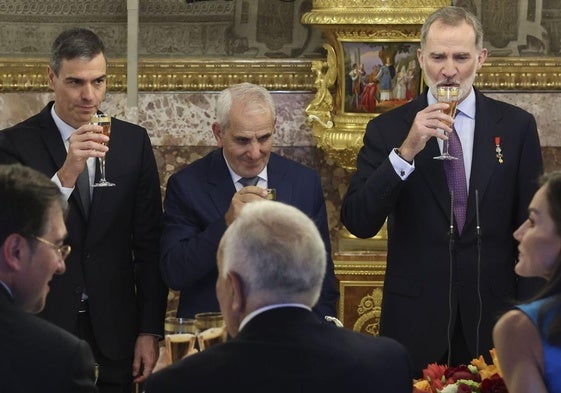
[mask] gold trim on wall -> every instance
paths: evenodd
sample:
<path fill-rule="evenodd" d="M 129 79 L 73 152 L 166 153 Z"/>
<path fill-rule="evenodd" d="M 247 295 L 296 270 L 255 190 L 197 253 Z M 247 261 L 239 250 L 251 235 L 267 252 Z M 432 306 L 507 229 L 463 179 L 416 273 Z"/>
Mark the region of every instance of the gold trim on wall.
<path fill-rule="evenodd" d="M 178 60 L 148 59 L 139 61 L 138 72 L 138 86 L 140 91 L 162 92 L 167 91 L 220 91 L 234 83 L 247 82 L 255 83 L 274 91 L 313 91 L 314 74 L 311 69 L 311 60 L 305 59 L 277 60 L 252 60 L 242 59 L 230 60 L 218 59 Z M 0 59 L 0 92 L 13 92 L 30 91 L 41 92 L 49 90 L 46 70 L 48 63 L 47 59 L 5 59 Z M 108 89 L 113 92 L 126 91 L 126 74 L 127 68 L 125 59 L 119 59 L 108 62 Z"/>
<path fill-rule="evenodd" d="M 314 84 L 315 76 L 311 69 L 312 59 L 272 60 L 220 60 L 214 59 L 200 60 L 164 60 L 152 59 L 139 61 L 139 91 L 219 91 L 231 84 L 246 81 L 256 83 L 274 91 L 315 91 Z M 480 71 L 476 80 L 476 86 L 485 91 L 561 91 L 561 58 L 507 58 L 489 58 Z M 0 92 L 49 91 L 46 73 L 48 59 L 7 59 L 0 59 Z M 114 60 L 108 64 L 108 81 L 111 91 L 126 91 L 126 60 Z"/>

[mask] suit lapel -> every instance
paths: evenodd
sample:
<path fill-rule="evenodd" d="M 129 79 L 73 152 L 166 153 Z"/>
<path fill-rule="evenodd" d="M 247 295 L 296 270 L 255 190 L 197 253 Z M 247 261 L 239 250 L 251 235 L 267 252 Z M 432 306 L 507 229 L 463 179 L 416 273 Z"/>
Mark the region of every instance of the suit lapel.
<path fill-rule="evenodd" d="M 271 153 L 267 166 L 268 188 L 276 188 L 276 200 L 288 203 L 292 202 L 293 188 L 293 183 L 286 178 L 287 174 L 286 167 L 283 163 L 281 157 L 274 153 Z"/>
<path fill-rule="evenodd" d="M 55 164 L 56 169 L 62 167 L 67 153 L 59 131 L 51 115 L 52 104 L 49 104 L 41 111 L 39 119 L 40 119 L 40 126 L 42 130 L 40 134 L 43 142 L 45 145 Z"/>
<path fill-rule="evenodd" d="M 59 130 L 54 121 L 51 115 L 52 102 L 41 111 L 39 119 L 40 119 L 40 126 L 42 130 L 40 134 L 43 142 L 45 145 L 47 150 L 51 156 L 55 166 L 55 171 L 62 167 L 67 156 L 67 152 Z M 70 195 L 70 197 L 77 205 L 85 220 L 87 218 L 77 190 Z"/>
<path fill-rule="evenodd" d="M 208 181 L 210 191 L 209 196 L 218 211 L 223 215 L 225 211 L 229 208 L 233 194 L 237 191 L 233 183 L 221 149 L 216 149 L 213 153 L 211 158 L 207 181 Z"/>
<path fill-rule="evenodd" d="M 493 102 L 476 90 L 476 114 L 472 166 L 471 171 L 467 212 L 466 217 L 466 225 L 475 220 L 476 213 L 475 190 L 479 191 L 478 192 L 479 203 L 483 199 L 490 180 L 498 164 L 496 157 L 494 137 L 499 137 L 504 140 L 504 134 L 506 130 L 501 129 L 499 125 L 502 117 L 500 111 L 494 110 Z"/>

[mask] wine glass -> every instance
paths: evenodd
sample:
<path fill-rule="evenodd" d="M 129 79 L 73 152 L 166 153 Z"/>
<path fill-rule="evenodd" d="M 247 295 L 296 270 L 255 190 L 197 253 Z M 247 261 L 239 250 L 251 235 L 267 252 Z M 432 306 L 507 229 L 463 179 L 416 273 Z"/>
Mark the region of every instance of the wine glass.
<path fill-rule="evenodd" d="M 458 82 L 450 81 L 446 81 L 437 84 L 435 88 L 436 94 L 436 98 L 439 103 L 445 103 L 450 104 L 448 108 L 442 111 L 454 118 L 455 116 L 458 103 L 462 96 L 461 91 L 461 87 Z M 458 158 L 449 154 L 448 149 L 448 140 L 443 140 L 443 145 L 442 154 L 432 158 L 439 160 L 455 160 Z M 448 132 L 441 129 L 438 130 L 442 131 L 448 137 Z"/>
<path fill-rule="evenodd" d="M 109 137 L 111 133 L 111 118 L 109 115 L 101 113 L 95 113 L 90 120 L 90 124 L 98 125 L 102 127 L 102 133 Z M 100 157 L 99 160 L 100 161 L 101 179 L 92 186 L 95 187 L 106 187 L 115 186 L 115 184 L 110 182 L 106 180 L 105 175 L 105 158 Z"/>

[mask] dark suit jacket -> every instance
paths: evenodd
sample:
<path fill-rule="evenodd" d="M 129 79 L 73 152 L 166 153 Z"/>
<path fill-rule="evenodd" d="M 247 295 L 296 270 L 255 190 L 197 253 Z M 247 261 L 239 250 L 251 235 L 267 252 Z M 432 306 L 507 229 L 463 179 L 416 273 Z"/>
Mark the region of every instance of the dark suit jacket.
<path fill-rule="evenodd" d="M 164 279 L 170 288 L 181 290 L 178 317 L 192 317 L 197 312 L 219 311 L 215 290 L 217 274 L 216 254 L 219 242 L 226 229 L 224 215 L 236 190 L 229 172 L 221 149 L 217 149 L 169 178 L 164 205 L 164 227 L 161 242 L 162 259 L 161 264 Z M 277 200 L 295 206 L 312 218 L 318 227 L 325 243 L 328 260 L 324 282 L 319 302 L 314 309 L 322 318 L 326 315 L 336 316 L 335 307 L 338 297 L 335 281 L 325 203 L 319 177 L 314 171 L 302 165 L 272 153 L 268 165 L 268 186 L 277 190 Z"/>
<path fill-rule="evenodd" d="M 105 356 L 114 359 L 124 359 L 132 356 L 137 335 L 141 332 L 163 335 L 163 323 L 168 293 L 159 271 L 159 238 L 161 231 L 161 199 L 159 177 L 149 138 L 144 128 L 112 118 L 112 130 L 106 162 L 107 177 L 116 187 L 94 188 L 88 221 L 85 219 L 77 187 L 69 199 L 69 210 L 66 222 L 72 251 L 66 262 L 66 274 L 54 277 L 45 309 L 41 316 L 69 331 L 75 331 L 79 305 L 84 288 L 89 296 L 90 316 L 98 346 Z M 0 133 L 0 163 L 19 162 L 52 177 L 62 165 L 66 156 L 64 144 L 50 113 L 52 102 L 42 112 L 19 124 Z"/>
<path fill-rule="evenodd" d="M 405 182 L 397 176 L 388 158 L 390 151 L 401 144 L 407 135 L 417 112 L 428 106 L 426 93 L 412 102 L 384 114 L 369 122 L 364 139 L 364 146 L 357 157 L 357 173 L 353 176 L 342 206 L 341 219 L 350 232 L 360 237 L 374 236 L 388 216 L 388 250 L 381 324 L 381 333 L 402 342 L 412 355 L 415 369 L 420 370 L 430 362 L 439 361 L 447 349 L 447 338 L 450 261 L 449 253 L 450 197 L 442 161 L 432 159 L 439 154 L 438 142 L 433 137 L 415 158 L 415 169 Z M 517 279 L 513 270 L 517 252 L 512 233 L 527 216 L 528 205 L 537 187 L 537 178 L 542 171 L 541 151 L 534 117 L 521 109 L 489 98 L 476 91 L 476 111 L 474 143 L 466 222 L 461 236 L 455 231 L 453 238 L 453 277 L 452 322 L 459 307 L 465 337 L 472 354 L 476 356 L 477 321 L 480 314 L 478 303 L 478 281 L 483 306 L 478 351 L 486 355 L 493 345 L 491 335 L 492 327 L 498 316 L 517 295 Z M 476 236 L 476 190 L 478 190 L 481 237 L 481 259 L 479 265 Z M 495 137 L 499 137 L 505 163 L 499 163 L 495 149 Z"/>
<path fill-rule="evenodd" d="M 237 337 L 223 344 L 214 346 L 200 353 L 188 357 L 150 376 L 146 385 L 146 393 L 203 392 L 221 392 L 225 391 L 281 393 L 292 392 L 322 392 L 329 393 L 356 392 L 410 393 L 412 389 L 412 375 L 408 356 L 404 348 L 396 342 L 387 338 L 377 338 L 327 324 L 323 324 L 309 312 L 303 309 L 289 307 L 270 310 L 256 316 L 243 328 Z"/>
<path fill-rule="evenodd" d="M 94 360 L 88 344 L 65 331 L 31 314 L 25 312 L 16 306 L 6 289 L 0 284 L 0 350 L 0 393 L 58 392 L 60 393 L 97 392 L 94 382 Z"/>

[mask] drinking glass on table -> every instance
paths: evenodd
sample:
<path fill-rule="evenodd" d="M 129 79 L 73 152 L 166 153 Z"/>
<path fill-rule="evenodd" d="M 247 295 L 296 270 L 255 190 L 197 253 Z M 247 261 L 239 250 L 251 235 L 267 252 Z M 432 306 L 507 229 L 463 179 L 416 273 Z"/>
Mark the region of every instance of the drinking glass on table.
<path fill-rule="evenodd" d="M 102 127 L 102 133 L 108 137 L 110 137 L 111 131 L 111 116 L 101 113 L 95 113 L 90 120 L 90 124 L 98 125 Z M 105 158 L 99 158 L 100 163 L 100 167 L 101 177 L 99 181 L 93 184 L 94 187 L 106 187 L 115 186 L 115 184 L 110 182 L 106 180 L 105 173 Z"/>
<path fill-rule="evenodd" d="M 211 346 L 216 344 L 225 342 L 227 338 L 227 332 L 224 320 L 222 314 L 219 312 L 207 312 L 195 314 L 195 322 L 198 331 L 197 338 L 199 349 L 200 352 Z"/>
<path fill-rule="evenodd" d="M 182 359 L 188 355 L 194 352 L 194 349 L 197 337 L 195 334 L 189 333 L 177 333 L 173 334 L 165 334 L 165 343 L 166 347 L 171 363 L 174 363 Z"/>
<path fill-rule="evenodd" d="M 458 103 L 462 96 L 461 86 L 459 82 L 451 81 L 445 81 L 437 84 L 434 90 L 436 94 L 436 98 L 439 103 L 445 103 L 450 104 L 448 108 L 443 110 L 443 113 L 447 114 L 453 118 L 455 117 Z M 440 160 L 455 160 L 458 158 L 449 154 L 448 149 L 448 140 L 443 140 L 443 145 L 442 154 L 432 158 Z M 441 130 L 446 136 L 448 136 L 448 132 Z"/>

